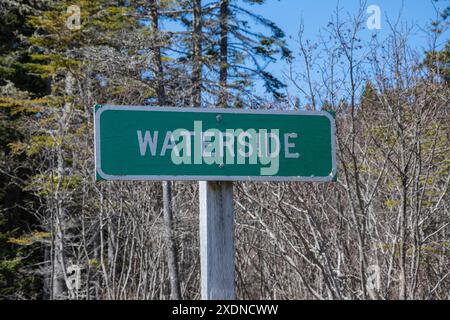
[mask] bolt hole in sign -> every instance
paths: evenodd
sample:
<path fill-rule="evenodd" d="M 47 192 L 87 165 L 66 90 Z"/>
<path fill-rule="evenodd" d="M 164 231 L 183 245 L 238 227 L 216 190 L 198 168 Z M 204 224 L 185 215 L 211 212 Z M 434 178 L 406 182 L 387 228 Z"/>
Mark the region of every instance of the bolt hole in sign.
<path fill-rule="evenodd" d="M 333 181 L 336 176 L 335 123 L 333 114 L 325 111 L 291 111 L 187 108 L 99 105 L 95 107 L 95 159 L 97 180 L 202 180 L 225 181 L 315 181 L 320 182 Z"/>

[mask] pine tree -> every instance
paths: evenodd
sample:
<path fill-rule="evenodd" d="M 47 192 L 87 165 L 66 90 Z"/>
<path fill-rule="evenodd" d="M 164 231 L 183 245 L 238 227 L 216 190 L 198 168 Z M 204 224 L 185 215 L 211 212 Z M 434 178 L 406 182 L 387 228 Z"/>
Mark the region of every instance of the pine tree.
<path fill-rule="evenodd" d="M 72 213 L 77 211 L 77 201 L 72 190 L 78 189 L 83 178 L 75 167 L 79 164 L 73 158 L 88 158 L 92 155 L 79 153 L 78 138 L 80 134 L 91 135 L 92 129 L 84 124 L 89 122 L 91 106 L 85 105 L 81 99 L 83 86 L 82 79 L 88 72 L 88 78 L 99 65 L 91 62 L 98 53 L 119 48 L 120 44 L 113 35 L 134 28 L 137 24 L 135 20 L 126 15 L 127 8 L 119 8 L 114 1 L 80 1 L 82 26 L 79 30 L 69 28 L 67 24 L 71 14 L 66 12 L 70 1 L 50 2 L 27 21 L 29 26 L 40 31 L 28 36 L 32 60 L 24 65 L 29 73 L 36 74 L 46 81 L 49 89 L 41 102 L 39 116 L 28 129 L 32 137 L 28 142 L 27 155 L 32 156 L 40 163 L 39 168 L 29 182 L 28 189 L 33 191 L 46 204 L 43 213 L 42 226 L 51 236 L 48 266 L 47 271 L 51 276 L 47 278 L 48 298 L 59 299 L 76 296 L 67 284 L 68 278 L 67 271 L 71 260 L 70 247 L 72 242 L 76 237 L 78 225 L 73 222 Z"/>
<path fill-rule="evenodd" d="M 42 260 L 44 256 L 39 244 L 44 234 L 39 234 L 39 224 L 35 217 L 28 212 L 27 208 L 37 207 L 37 200 L 30 191 L 26 189 L 26 181 L 35 169 L 34 165 L 23 152 L 25 147 L 24 142 L 27 138 L 26 125 L 35 115 L 39 108 L 41 97 L 46 88 L 46 84 L 40 77 L 27 73 L 25 66 L 31 59 L 27 49 L 27 45 L 23 38 L 32 34 L 36 29 L 24 26 L 24 21 L 42 5 L 33 1 L 1 1 L 0 6 L 0 158 L 0 288 L 0 298 L 9 298 L 18 299 L 42 297 L 40 278 L 29 266 Z"/>

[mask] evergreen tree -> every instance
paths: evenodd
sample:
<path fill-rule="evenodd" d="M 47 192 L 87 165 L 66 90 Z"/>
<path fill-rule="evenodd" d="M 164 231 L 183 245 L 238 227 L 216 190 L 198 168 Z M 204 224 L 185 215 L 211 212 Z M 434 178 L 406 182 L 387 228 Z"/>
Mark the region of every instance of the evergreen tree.
<path fill-rule="evenodd" d="M 34 165 L 24 153 L 27 136 L 27 124 L 37 113 L 41 95 L 45 95 L 46 83 L 40 77 L 27 72 L 26 65 L 31 59 L 27 43 L 23 39 L 33 33 L 36 29 L 25 25 L 26 19 L 42 6 L 42 2 L 30 1 L 1 1 L 0 7 L 0 158 L 0 297 L 17 299 L 42 297 L 40 277 L 33 272 L 31 266 L 43 260 L 43 253 L 39 243 L 46 234 L 40 232 L 39 224 L 35 216 L 29 213 L 38 206 L 37 200 L 26 187 L 26 182 L 35 169 Z"/>

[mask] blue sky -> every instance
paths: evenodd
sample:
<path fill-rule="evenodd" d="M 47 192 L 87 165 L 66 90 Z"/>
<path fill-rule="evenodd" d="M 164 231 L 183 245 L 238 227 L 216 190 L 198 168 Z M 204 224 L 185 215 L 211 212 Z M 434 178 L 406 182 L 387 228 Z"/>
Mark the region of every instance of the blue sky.
<path fill-rule="evenodd" d="M 317 37 L 320 29 L 326 26 L 337 6 L 341 8 L 343 13 L 357 14 L 361 2 L 356 0 L 268 0 L 262 5 L 249 5 L 240 0 L 244 7 L 249 9 L 273 21 L 285 32 L 288 39 L 289 48 L 293 51 L 295 56 L 298 51 L 298 47 L 295 42 L 296 41 L 300 23 L 303 18 L 304 25 L 304 38 L 314 41 Z M 401 12 L 401 20 L 423 27 L 429 26 L 431 21 L 436 18 L 436 11 L 434 7 L 443 8 L 450 5 L 450 0 L 441 0 L 436 3 L 431 0 L 368 0 L 365 6 L 374 5 L 380 6 L 381 14 L 381 30 L 364 30 L 361 35 L 364 39 L 369 39 L 373 32 L 378 32 L 377 37 L 383 39 L 389 32 L 388 19 L 395 22 Z M 415 33 L 412 37 L 412 45 L 422 52 L 429 46 L 425 39 L 423 31 L 417 28 Z M 268 71 L 273 72 L 276 76 L 280 77 L 284 69 L 286 69 L 286 64 L 282 62 L 277 62 L 268 66 Z M 442 36 L 441 40 L 449 39 L 449 31 Z M 259 83 L 256 88 L 257 93 L 262 93 L 262 88 Z M 367 17 L 371 16 L 367 13 Z"/>
<path fill-rule="evenodd" d="M 296 36 L 301 18 L 304 20 L 306 36 L 312 38 L 316 35 L 319 28 L 326 26 L 337 5 L 345 11 L 355 14 L 360 6 L 360 0 L 268 0 L 262 5 L 245 5 L 246 8 L 251 8 L 253 12 L 263 15 L 273 21 L 286 32 L 287 36 Z M 367 5 L 377 5 L 380 7 L 382 16 L 382 26 L 381 33 L 386 32 L 387 27 L 386 22 L 387 17 L 392 20 L 397 18 L 400 12 L 402 12 L 402 18 L 410 22 L 414 22 L 423 26 L 430 22 L 436 15 L 433 4 L 440 9 L 450 5 L 450 0 L 441 0 L 437 2 L 430 0 L 368 0 Z"/>

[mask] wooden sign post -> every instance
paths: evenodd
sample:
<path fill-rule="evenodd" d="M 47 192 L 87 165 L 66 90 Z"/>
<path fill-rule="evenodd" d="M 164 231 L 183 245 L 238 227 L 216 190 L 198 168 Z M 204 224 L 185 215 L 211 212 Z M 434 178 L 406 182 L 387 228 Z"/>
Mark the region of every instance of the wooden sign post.
<path fill-rule="evenodd" d="M 205 300 L 230 300 L 235 299 L 235 294 L 234 235 L 233 192 L 233 187 L 232 182 L 222 182 L 200 181 L 199 186 L 200 212 L 200 246 L 201 268 L 201 297 Z"/>
<path fill-rule="evenodd" d="M 97 180 L 186 180 L 199 181 L 200 219 L 201 299 L 235 299 L 235 291 L 233 191 L 232 181 L 314 181 L 321 182 L 332 181 L 336 178 L 335 125 L 333 115 L 324 111 L 289 111 L 183 108 L 96 105 L 94 114 L 95 122 L 95 159 Z"/>

